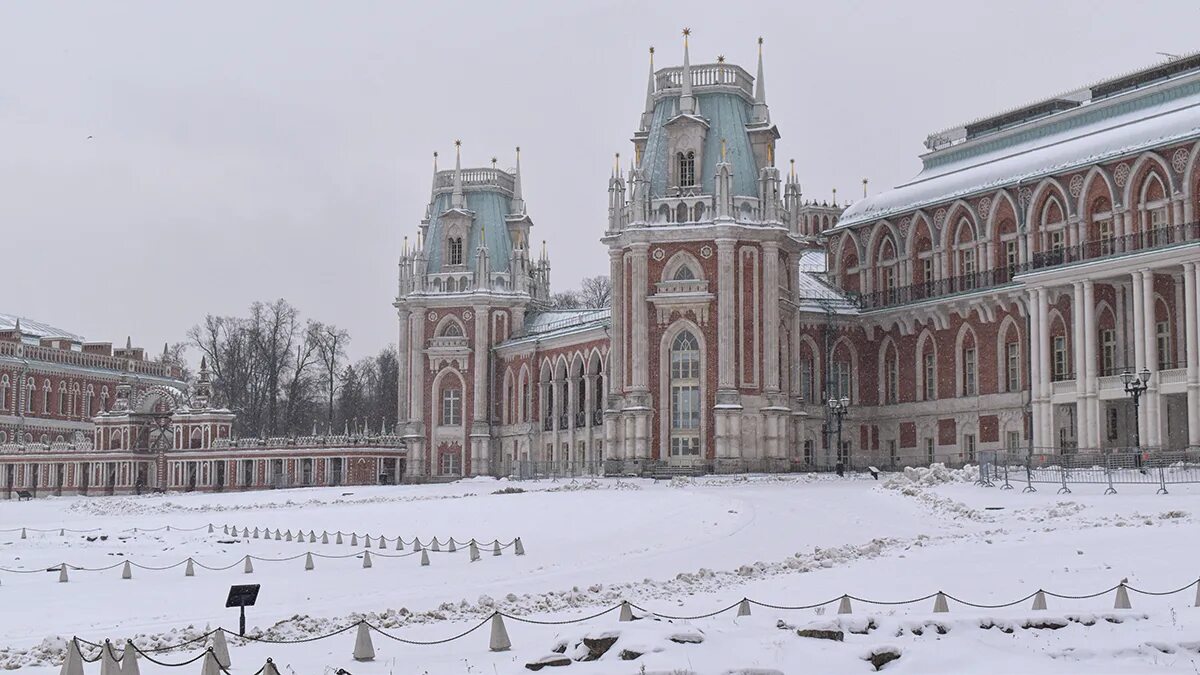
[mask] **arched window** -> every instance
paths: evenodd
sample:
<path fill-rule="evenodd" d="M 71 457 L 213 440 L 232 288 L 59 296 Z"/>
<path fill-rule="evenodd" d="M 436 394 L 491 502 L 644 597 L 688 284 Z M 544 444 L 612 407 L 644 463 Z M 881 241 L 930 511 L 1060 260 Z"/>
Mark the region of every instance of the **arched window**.
<path fill-rule="evenodd" d="M 688 331 L 682 331 L 672 343 L 670 359 L 670 415 L 671 427 L 670 452 L 672 457 L 698 457 L 700 453 L 700 359 L 698 343 L 694 335 Z"/>
<path fill-rule="evenodd" d="M 681 152 L 677 154 L 678 164 L 679 187 L 690 187 L 695 185 L 695 154 L 693 150 L 686 153 Z"/>
<path fill-rule="evenodd" d="M 107 386 L 103 386 L 100 394 L 101 408 L 101 412 L 107 412 L 109 409 L 108 405 L 109 395 Z"/>
<path fill-rule="evenodd" d="M 441 396 L 441 416 L 440 423 L 444 426 L 461 426 L 462 422 L 462 390 L 456 387 L 448 386 L 442 389 Z"/>
<path fill-rule="evenodd" d="M 688 207 L 682 203 L 677 206 L 676 211 L 676 222 L 681 223 L 685 223 L 689 221 L 688 211 Z"/>
<path fill-rule="evenodd" d="M 189 448 L 194 449 L 200 449 L 203 445 L 203 436 L 200 428 L 196 428 L 191 431 L 189 442 Z"/>
<path fill-rule="evenodd" d="M 695 274 L 689 265 L 684 264 L 677 269 L 674 275 L 673 279 L 677 281 L 690 280 L 695 280 L 696 278 Z"/>
<path fill-rule="evenodd" d="M 443 326 L 440 332 L 440 337 L 463 337 L 463 330 L 461 325 L 457 321 L 449 320 Z"/>
<path fill-rule="evenodd" d="M 94 385 L 88 385 L 83 400 L 83 417 L 87 418 L 91 418 L 92 414 L 92 402 L 94 395 Z"/>
<path fill-rule="evenodd" d="M 451 237 L 448 241 L 448 265 L 463 265 L 463 241 L 461 237 Z"/>
<path fill-rule="evenodd" d="M 704 203 L 697 203 L 693 208 L 693 222 L 699 222 L 704 220 L 705 208 Z"/>
<path fill-rule="evenodd" d="M 49 380 L 44 380 L 42 388 L 42 394 L 41 407 L 43 415 L 49 415 L 51 411 L 50 396 L 51 396 L 52 388 L 51 384 Z"/>
<path fill-rule="evenodd" d="M 894 404 L 898 402 L 899 383 L 898 370 L 898 355 L 895 346 L 889 343 L 884 352 L 883 377 L 883 403 L 888 404 Z"/>
<path fill-rule="evenodd" d="M 9 377 L 6 375 L 0 378 L 0 410 L 7 410 L 8 406 Z"/>

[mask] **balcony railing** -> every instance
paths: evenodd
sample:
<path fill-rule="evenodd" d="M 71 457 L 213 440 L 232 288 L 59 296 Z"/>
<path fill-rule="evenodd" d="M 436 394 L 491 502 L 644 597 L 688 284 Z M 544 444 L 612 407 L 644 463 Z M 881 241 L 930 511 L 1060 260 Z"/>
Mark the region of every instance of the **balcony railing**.
<path fill-rule="evenodd" d="M 1009 283 L 1017 275 L 1087 261 L 1120 256 L 1140 251 L 1152 250 L 1200 240 L 1200 221 L 1186 224 L 1142 231 L 1122 236 L 1092 240 L 1079 244 L 1033 254 L 1029 260 L 1014 267 L 1004 267 L 917 284 L 859 294 L 847 293 L 861 309 L 870 310 L 911 303 L 989 288 Z"/>

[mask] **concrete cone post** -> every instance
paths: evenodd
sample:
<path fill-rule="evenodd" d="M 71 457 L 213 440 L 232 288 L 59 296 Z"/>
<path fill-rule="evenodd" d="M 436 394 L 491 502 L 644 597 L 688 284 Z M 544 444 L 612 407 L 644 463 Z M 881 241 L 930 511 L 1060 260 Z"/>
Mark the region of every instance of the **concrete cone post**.
<path fill-rule="evenodd" d="M 363 561 L 362 566 L 365 570 L 372 567 L 372 561 L 370 551 L 364 551 Z"/>
<path fill-rule="evenodd" d="M 280 541 L 282 540 L 281 531 L 277 529 L 276 529 L 273 537 L 275 541 Z"/>
<path fill-rule="evenodd" d="M 428 551 L 422 549 L 421 554 L 421 559 L 420 566 L 430 566 L 430 560 L 428 555 Z"/>
<path fill-rule="evenodd" d="M 67 653 L 58 675 L 84 675 L 82 654 L 81 655 L 77 641 L 73 638 L 67 642 Z"/>
<path fill-rule="evenodd" d="M 272 659 L 268 658 L 262 669 L 261 675 L 280 675 L 279 671 L 274 664 Z"/>
<path fill-rule="evenodd" d="M 839 614 L 852 614 L 852 610 L 850 600 L 848 596 L 844 595 L 840 600 L 837 612 Z"/>
<path fill-rule="evenodd" d="M 244 561 L 245 559 L 244 566 L 244 573 L 249 574 L 253 572 L 253 567 L 251 559 L 249 555 L 246 555 Z"/>
<path fill-rule="evenodd" d="M 502 615 L 498 613 L 493 613 L 489 646 L 490 651 L 508 651 L 512 646 L 503 621 Z"/>
<path fill-rule="evenodd" d="M 440 544 L 436 536 L 432 540 L 430 547 L 432 551 L 436 552 L 440 552 Z"/>
<path fill-rule="evenodd" d="M 1131 609 L 1131 606 L 1126 585 L 1122 582 L 1117 588 L 1115 601 L 1114 605 L 1114 609 Z"/>
<path fill-rule="evenodd" d="M 365 539 L 364 547 L 367 548 L 371 548 L 372 544 L 372 539 L 370 535 L 367 535 Z"/>
<path fill-rule="evenodd" d="M 248 528 L 243 528 L 242 537 L 243 538 L 249 538 L 250 534 Z"/>
<path fill-rule="evenodd" d="M 138 664 L 138 655 L 134 644 L 131 640 L 127 640 L 125 646 L 121 661 L 121 675 L 140 675 L 140 668 Z"/>
<path fill-rule="evenodd" d="M 1036 611 L 1047 609 L 1046 597 L 1044 591 L 1039 590 L 1035 595 L 1032 609 Z"/>
<path fill-rule="evenodd" d="M 58 580 L 60 583 L 64 583 L 68 582 L 68 571 L 66 563 L 61 563 L 60 568 Z"/>
<path fill-rule="evenodd" d="M 205 654 L 202 664 L 201 675 L 222 675 L 219 664 L 210 647 L 209 649 Z"/>
<path fill-rule="evenodd" d="M 480 558 L 480 553 L 476 541 L 472 540 L 469 545 L 469 560 L 472 562 L 478 561 Z"/>
<path fill-rule="evenodd" d="M 419 537 L 414 538 L 413 551 L 419 551 L 423 550 Z"/>
<path fill-rule="evenodd" d="M 620 606 L 619 621 L 622 622 L 628 622 L 633 621 L 633 617 L 631 607 L 628 601 L 622 601 Z"/>
<path fill-rule="evenodd" d="M 398 551 L 404 550 L 404 545 L 402 537 L 397 536 L 396 541 L 396 545 L 395 549 Z"/>
<path fill-rule="evenodd" d="M 350 545 L 356 547 L 358 546 L 358 541 L 357 534 L 353 533 L 351 538 L 351 542 Z"/>
<path fill-rule="evenodd" d="M 310 531 L 309 539 L 309 543 L 316 543 L 315 531 Z"/>
<path fill-rule="evenodd" d="M 1197 583 L 1197 588 L 1195 602 L 1194 607 L 1200 607 L 1200 579 Z"/>
<path fill-rule="evenodd" d="M 219 665 L 226 668 L 230 667 L 231 663 L 227 640 L 224 629 L 218 628 L 213 634 L 211 642 L 211 649 Z"/>
<path fill-rule="evenodd" d="M 360 621 L 358 625 L 356 639 L 352 658 L 356 661 L 373 661 L 375 657 L 375 652 L 370 634 L 370 630 L 365 621 Z"/>
<path fill-rule="evenodd" d="M 516 537 L 514 540 L 514 545 L 515 555 L 520 556 L 525 555 L 525 552 L 522 541 L 520 537 Z"/>
<path fill-rule="evenodd" d="M 132 578 L 131 565 L 128 560 L 124 562 L 122 568 L 122 573 L 121 578 L 127 580 Z"/>
<path fill-rule="evenodd" d="M 324 531 L 322 535 L 321 542 L 324 546 L 325 545 L 329 544 L 329 540 L 328 533 Z"/>
<path fill-rule="evenodd" d="M 168 524 L 165 528 L 166 531 L 169 532 L 171 531 L 171 526 L 169 525 Z"/>
<path fill-rule="evenodd" d="M 307 553 L 306 556 L 304 569 L 307 571 L 311 571 L 314 569 L 314 565 L 313 558 L 311 553 Z"/>
<path fill-rule="evenodd" d="M 65 529 L 60 529 L 60 535 L 58 536 L 62 537 L 65 536 Z"/>
<path fill-rule="evenodd" d="M 948 606 L 947 599 L 944 593 L 938 592 L 936 596 L 933 611 L 935 613 L 948 613 Z"/>
<path fill-rule="evenodd" d="M 223 534 L 228 535 L 229 533 L 229 526 L 224 524 L 223 529 Z"/>
<path fill-rule="evenodd" d="M 381 535 L 378 541 L 378 549 L 382 550 L 386 550 L 386 538 Z"/>
<path fill-rule="evenodd" d="M 192 558 L 188 558 L 185 568 L 185 577 L 191 577 L 195 576 L 194 565 Z"/>
<path fill-rule="evenodd" d="M 451 538 L 448 543 L 448 548 L 447 546 L 449 552 L 453 553 L 457 551 L 455 540 Z"/>
<path fill-rule="evenodd" d="M 293 537 L 289 529 L 285 532 L 285 536 L 284 541 L 288 542 L 292 542 L 293 541 Z"/>
<path fill-rule="evenodd" d="M 751 616 L 751 608 L 748 599 L 743 598 L 738 605 L 737 614 L 738 617 L 747 616 Z"/>
<path fill-rule="evenodd" d="M 255 540 L 256 539 L 260 538 L 260 533 L 259 528 L 256 527 L 253 531 L 252 536 Z"/>
<path fill-rule="evenodd" d="M 21 539 L 26 539 L 27 537 L 26 529 L 22 527 L 21 532 Z"/>
<path fill-rule="evenodd" d="M 492 556 L 502 556 L 501 546 L 498 540 L 494 541 Z"/>
<path fill-rule="evenodd" d="M 106 640 L 101 648 L 100 663 L 100 675 L 121 675 L 121 667 L 114 652 L 110 641 Z"/>
<path fill-rule="evenodd" d="M 208 533 L 211 534 L 214 532 L 214 527 L 212 523 L 208 524 Z"/>
<path fill-rule="evenodd" d="M 336 534 L 336 536 L 335 543 L 341 545 L 339 544 L 343 544 L 343 539 L 342 534 L 339 530 Z"/>

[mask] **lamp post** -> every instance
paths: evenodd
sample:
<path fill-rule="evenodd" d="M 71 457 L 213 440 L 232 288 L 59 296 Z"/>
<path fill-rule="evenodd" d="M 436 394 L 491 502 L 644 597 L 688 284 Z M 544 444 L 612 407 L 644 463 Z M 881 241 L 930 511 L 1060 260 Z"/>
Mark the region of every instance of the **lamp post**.
<path fill-rule="evenodd" d="M 848 455 L 843 461 L 842 452 L 843 445 L 842 440 L 843 419 L 848 411 L 849 399 L 845 395 L 840 398 L 832 397 L 827 402 L 830 413 L 836 420 L 836 428 L 837 444 L 836 448 L 837 456 L 836 471 L 839 476 L 843 476 L 845 464 L 849 459 Z"/>
<path fill-rule="evenodd" d="M 1136 374 L 1127 369 L 1122 372 L 1120 376 L 1125 391 L 1132 399 L 1135 415 L 1133 430 L 1134 447 L 1137 452 L 1136 460 L 1140 466 L 1141 461 L 1139 425 L 1139 400 L 1142 394 L 1146 391 L 1151 373 L 1145 366 L 1142 371 Z"/>

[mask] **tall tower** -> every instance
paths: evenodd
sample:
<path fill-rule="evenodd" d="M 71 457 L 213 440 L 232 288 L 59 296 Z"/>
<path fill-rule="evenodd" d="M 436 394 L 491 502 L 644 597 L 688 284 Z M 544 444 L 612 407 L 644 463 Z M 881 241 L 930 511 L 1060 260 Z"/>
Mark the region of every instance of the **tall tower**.
<path fill-rule="evenodd" d="M 609 246 L 613 290 L 610 400 L 606 412 L 606 450 L 610 459 L 663 460 L 683 466 L 732 459 L 785 459 L 799 431 L 803 416 L 789 373 L 791 337 L 798 333 L 796 268 L 800 252 L 816 242 L 803 235 L 785 200 L 774 158 L 779 132 L 769 119 L 760 38 L 757 77 L 719 57 L 715 63 L 691 64 L 688 29 L 684 29 L 682 66 L 653 69 L 653 48 L 644 114 L 633 138 L 635 159 L 627 180 L 618 171 L 610 181 L 609 222 L 602 241 Z M 798 185 L 786 195 L 793 204 L 798 201 Z"/>
<path fill-rule="evenodd" d="M 549 263 L 545 256 L 532 261 L 528 247 L 532 221 L 527 212 L 521 184 L 519 147 L 514 169 L 462 168 L 460 141 L 455 142 L 455 168 L 439 171 L 435 152 L 432 194 L 413 247 L 409 247 L 407 237 L 400 257 L 397 301 L 399 362 L 398 421 L 409 450 L 405 471 L 411 476 L 487 474 L 493 457 L 489 395 L 489 387 L 495 375 L 491 347 L 522 331 L 527 308 L 549 298 Z"/>

